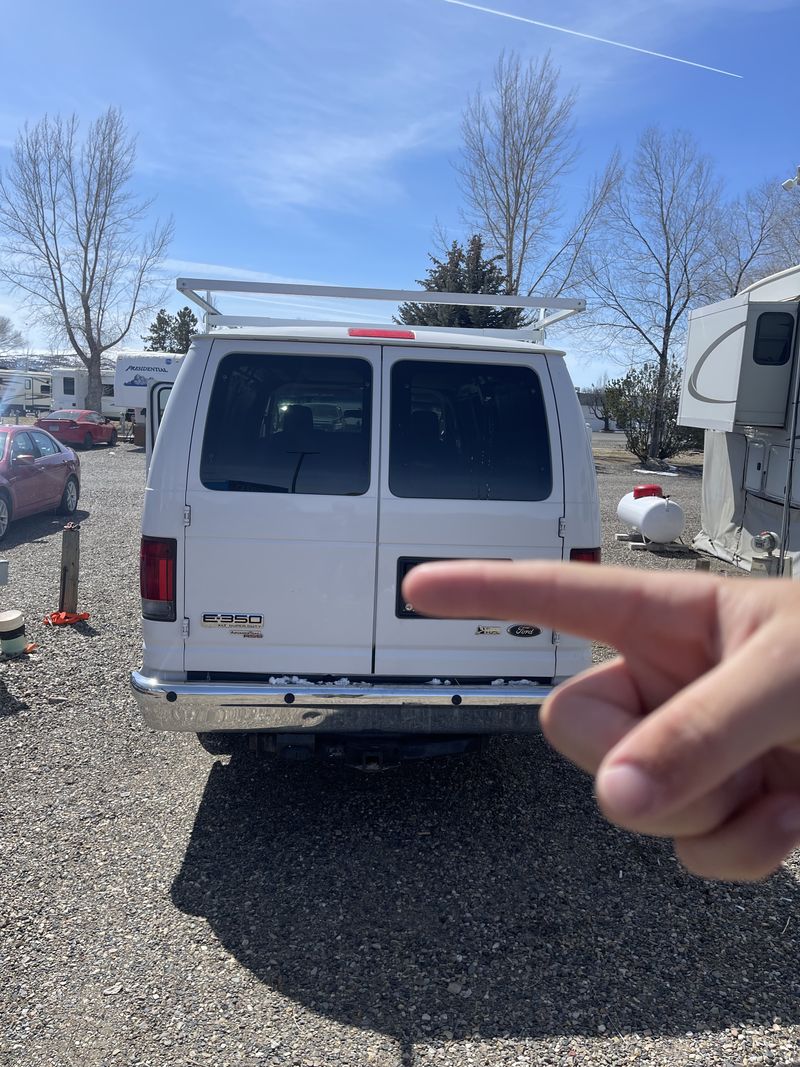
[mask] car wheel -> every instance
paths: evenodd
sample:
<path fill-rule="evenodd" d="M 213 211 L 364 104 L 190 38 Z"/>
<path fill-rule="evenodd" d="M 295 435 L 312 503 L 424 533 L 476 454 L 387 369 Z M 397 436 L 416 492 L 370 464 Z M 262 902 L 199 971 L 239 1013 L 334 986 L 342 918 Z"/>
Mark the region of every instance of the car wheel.
<path fill-rule="evenodd" d="M 70 476 L 66 482 L 59 507 L 59 513 L 70 515 L 76 511 L 78 502 L 79 492 L 78 482 L 74 476 Z"/>
<path fill-rule="evenodd" d="M 4 539 L 10 526 L 11 516 L 11 510 L 10 501 L 5 493 L 0 493 L 0 542 Z"/>
<path fill-rule="evenodd" d="M 90 432 L 87 432 L 84 438 L 83 442 L 83 446 L 85 450 L 91 450 L 94 443 L 93 438 Z"/>
<path fill-rule="evenodd" d="M 117 439 L 118 437 L 116 429 L 112 429 L 111 434 L 109 438 L 108 444 L 111 448 L 117 444 Z"/>

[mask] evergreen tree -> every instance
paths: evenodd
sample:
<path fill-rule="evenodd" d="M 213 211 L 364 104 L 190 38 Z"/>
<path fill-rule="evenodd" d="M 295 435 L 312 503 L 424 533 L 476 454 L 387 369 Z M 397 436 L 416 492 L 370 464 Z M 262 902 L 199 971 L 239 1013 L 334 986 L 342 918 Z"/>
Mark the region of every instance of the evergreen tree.
<path fill-rule="evenodd" d="M 193 336 L 197 331 L 197 319 L 189 307 L 185 306 L 177 312 L 175 316 L 168 314 L 164 308 L 160 309 L 147 334 L 141 336 L 145 343 L 145 350 L 185 354 L 188 350 Z"/>
<path fill-rule="evenodd" d="M 188 306 L 184 306 L 174 317 L 173 347 L 169 351 L 185 354 L 189 349 L 193 335 L 197 332 L 198 320 L 192 311 Z"/>
<path fill-rule="evenodd" d="M 485 258 L 482 235 L 473 234 L 466 249 L 457 241 L 453 241 L 443 261 L 429 254 L 432 264 L 425 279 L 418 279 L 417 283 L 429 291 L 507 295 L 506 278 L 498 263 L 499 256 Z M 466 328 L 516 328 L 523 324 L 523 313 L 521 309 L 429 304 L 408 302 L 400 305 L 395 321 L 403 324 Z"/>
<path fill-rule="evenodd" d="M 624 377 L 608 382 L 605 388 L 605 404 L 619 426 L 624 428 L 627 448 L 643 463 L 654 469 L 663 469 L 666 465 L 664 461 L 681 452 L 704 447 L 702 433 L 691 427 L 680 426 L 677 422 L 680 394 L 682 367 L 676 360 L 670 360 L 667 365 L 666 381 L 662 393 L 663 422 L 659 430 L 657 452 L 653 446 L 658 394 L 661 388 L 659 363 L 651 362 L 628 370 Z"/>
<path fill-rule="evenodd" d="M 173 316 L 169 315 L 165 309 L 161 308 L 158 312 L 156 318 L 151 324 L 147 334 L 141 336 L 145 343 L 145 351 L 167 352 L 172 351 L 171 345 L 174 335 L 174 323 Z"/>

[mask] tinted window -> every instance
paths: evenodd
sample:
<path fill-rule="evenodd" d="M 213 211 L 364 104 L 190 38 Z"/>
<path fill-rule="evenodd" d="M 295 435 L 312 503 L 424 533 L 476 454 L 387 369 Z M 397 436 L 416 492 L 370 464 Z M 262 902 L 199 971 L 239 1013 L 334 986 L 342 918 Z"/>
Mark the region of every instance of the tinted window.
<path fill-rule="evenodd" d="M 102 397 L 113 397 L 114 393 L 114 388 L 113 384 L 103 383 L 101 387 L 102 391 Z"/>
<path fill-rule="evenodd" d="M 28 432 L 22 432 L 14 435 L 11 455 L 12 460 L 21 455 L 27 455 L 36 456 L 37 452 Z"/>
<path fill-rule="evenodd" d="M 171 394 L 171 386 L 163 386 L 158 388 L 157 395 L 158 417 L 159 424 L 163 416 L 167 403 Z"/>
<path fill-rule="evenodd" d="M 391 425 L 389 456 L 389 483 L 392 494 L 402 497 L 462 499 L 539 500 L 549 497 L 553 485 L 548 429 L 539 378 L 531 368 L 471 364 L 400 361 L 392 368 Z"/>
<path fill-rule="evenodd" d="M 40 431 L 31 431 L 31 435 L 38 449 L 40 455 L 44 456 L 53 455 L 60 451 L 53 440 L 45 434 Z"/>
<path fill-rule="evenodd" d="M 755 364 L 777 366 L 786 364 L 791 356 L 791 344 L 794 326 L 793 315 L 783 312 L 765 312 L 759 316 L 757 322 L 753 356 Z"/>
<path fill-rule="evenodd" d="M 232 354 L 221 360 L 212 390 L 202 448 L 200 475 L 203 485 L 215 490 L 310 494 L 358 495 L 369 488 L 371 382 L 371 364 L 361 359 Z"/>
<path fill-rule="evenodd" d="M 63 391 L 65 395 L 75 395 L 75 381 L 74 377 L 65 377 L 63 383 Z"/>
<path fill-rule="evenodd" d="M 8 431 L 0 432 L 0 457 L 4 456 L 6 448 L 8 436 Z"/>

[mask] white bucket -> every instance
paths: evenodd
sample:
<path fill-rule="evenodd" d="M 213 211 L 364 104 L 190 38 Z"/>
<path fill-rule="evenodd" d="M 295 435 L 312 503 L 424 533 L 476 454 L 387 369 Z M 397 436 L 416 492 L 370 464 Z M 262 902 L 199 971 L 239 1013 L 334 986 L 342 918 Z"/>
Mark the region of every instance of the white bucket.
<path fill-rule="evenodd" d="M 25 623 L 23 614 L 16 610 L 0 611 L 0 650 L 7 655 L 13 655 L 22 653 L 27 645 L 27 640 L 25 634 Z"/>

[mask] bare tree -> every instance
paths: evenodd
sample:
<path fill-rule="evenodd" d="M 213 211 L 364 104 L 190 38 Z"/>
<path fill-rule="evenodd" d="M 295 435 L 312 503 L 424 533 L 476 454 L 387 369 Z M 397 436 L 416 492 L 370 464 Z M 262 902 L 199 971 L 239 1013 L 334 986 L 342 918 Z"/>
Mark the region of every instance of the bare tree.
<path fill-rule="evenodd" d="M 776 178 L 765 182 L 723 207 L 718 214 L 715 230 L 715 236 L 719 257 L 719 298 L 732 297 L 756 280 L 791 266 L 797 261 L 800 244 L 800 215 L 797 198 L 787 196 Z"/>
<path fill-rule="evenodd" d="M 611 409 L 608 391 L 609 381 L 607 373 L 600 381 L 593 384 L 585 395 L 585 401 L 590 411 L 595 417 L 603 422 L 603 432 L 612 432 L 610 424 L 614 416 Z"/>
<path fill-rule="evenodd" d="M 25 343 L 24 339 L 20 333 L 14 327 L 10 319 L 4 316 L 0 316 L 0 352 L 6 352 L 12 349 L 22 347 Z"/>
<path fill-rule="evenodd" d="M 688 310 L 715 298 L 719 285 L 718 256 L 714 236 L 717 213 L 716 183 L 710 163 L 689 135 L 678 131 L 667 135 L 655 127 L 642 134 L 632 163 L 604 209 L 602 238 L 583 259 L 582 283 L 599 305 L 589 321 L 606 329 L 606 345 L 626 351 L 630 362 L 653 362 L 658 369 L 650 422 L 650 457 L 659 458 L 666 427 L 665 391 L 669 375 L 670 360 L 684 339 Z"/>
<path fill-rule="evenodd" d="M 26 124 L 16 140 L 8 173 L 0 180 L 0 227 L 5 237 L 1 275 L 27 294 L 27 301 L 38 321 L 51 329 L 54 338 L 64 335 L 89 373 L 87 404 L 100 411 L 102 354 L 124 339 L 136 319 L 155 308 L 164 292 L 155 275 L 172 234 L 172 221 L 141 233 L 151 201 L 136 201 L 130 190 L 136 147 L 117 108 L 110 108 L 88 128 L 84 144 L 78 145 L 78 118 L 45 117 L 31 128 Z"/>
<path fill-rule="evenodd" d="M 493 91 L 486 96 L 479 90 L 467 104 L 462 120 L 463 148 L 459 171 L 468 221 L 484 235 L 489 249 L 501 255 L 510 293 L 532 292 L 546 286 L 552 296 L 566 288 L 601 209 L 613 189 L 618 176 L 618 159 L 615 153 L 602 175 L 592 180 L 581 209 L 573 221 L 564 225 L 560 186 L 577 159 L 572 115 L 576 98 L 574 92 L 560 93 L 558 72 L 548 55 L 524 65 L 513 52 L 508 58 L 502 54 L 494 70 Z"/>

